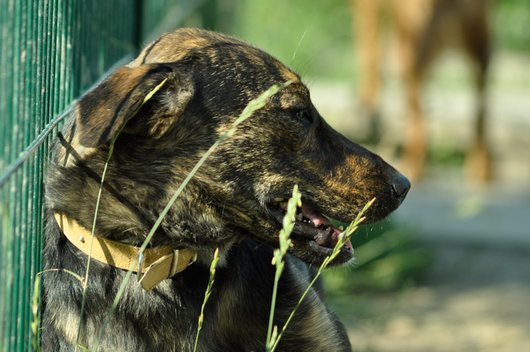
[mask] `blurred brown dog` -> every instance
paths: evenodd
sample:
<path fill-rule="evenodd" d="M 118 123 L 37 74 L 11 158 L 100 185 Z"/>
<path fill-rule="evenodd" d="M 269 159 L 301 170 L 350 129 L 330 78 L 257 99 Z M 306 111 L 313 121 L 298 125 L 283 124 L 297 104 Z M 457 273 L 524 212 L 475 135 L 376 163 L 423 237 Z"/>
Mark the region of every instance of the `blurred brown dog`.
<path fill-rule="evenodd" d="M 421 106 L 421 93 L 426 74 L 432 63 L 445 48 L 454 47 L 463 52 L 469 57 L 474 69 L 477 102 L 474 131 L 474 140 L 467 157 L 467 166 L 471 176 L 478 181 L 487 181 L 491 179 L 491 156 L 486 137 L 486 118 L 485 95 L 487 80 L 487 73 L 491 49 L 491 35 L 488 23 L 488 0 L 351 0 L 351 6 L 355 20 L 354 30 L 357 38 L 361 74 L 360 97 L 363 110 L 371 117 L 371 137 L 376 140 L 378 136 L 378 99 L 380 80 L 380 32 L 382 12 L 388 13 L 396 30 L 399 47 L 399 60 L 402 67 L 402 77 L 405 86 L 408 112 L 408 128 L 404 160 L 412 178 L 417 180 L 423 174 L 427 148 L 427 139 L 425 122 Z"/>

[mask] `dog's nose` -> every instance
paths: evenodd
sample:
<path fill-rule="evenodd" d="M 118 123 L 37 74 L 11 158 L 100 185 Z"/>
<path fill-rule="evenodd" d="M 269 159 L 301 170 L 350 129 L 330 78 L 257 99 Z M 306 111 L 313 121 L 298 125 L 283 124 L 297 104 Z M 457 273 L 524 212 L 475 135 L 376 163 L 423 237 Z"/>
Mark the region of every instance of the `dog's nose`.
<path fill-rule="evenodd" d="M 394 176 L 392 184 L 392 188 L 393 194 L 400 202 L 401 204 L 405 198 L 407 194 L 410 189 L 411 185 L 410 181 L 404 176 L 401 174 L 397 172 Z"/>

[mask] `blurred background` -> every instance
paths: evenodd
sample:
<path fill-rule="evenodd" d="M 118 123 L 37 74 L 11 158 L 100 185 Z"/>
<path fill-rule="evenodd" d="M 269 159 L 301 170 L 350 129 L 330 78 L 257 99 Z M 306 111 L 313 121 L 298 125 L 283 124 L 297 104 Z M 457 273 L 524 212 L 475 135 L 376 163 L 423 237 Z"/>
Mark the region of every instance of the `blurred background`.
<path fill-rule="evenodd" d="M 475 131 L 476 89 L 476 65 L 456 46 L 439 52 L 424 78 L 420 98 L 427 131 L 428 149 L 424 177 L 414 182 L 411 192 L 400 209 L 385 223 L 360 229 L 357 234 L 356 263 L 348 268 L 335 269 L 328 272 L 325 279 L 331 305 L 346 325 L 355 351 L 525 351 L 530 347 L 530 2 L 526 0 L 492 0 L 486 14 L 491 33 L 491 57 L 487 80 L 486 111 L 486 137 L 492 156 L 492 178 L 489 183 L 471 178 L 466 171 L 466 154 L 473 144 Z M 310 88 L 315 105 L 330 124 L 354 141 L 362 141 L 407 175 L 408 167 L 401 158 L 407 135 L 407 94 L 405 85 L 396 10 L 391 1 L 380 1 L 378 50 L 380 137 L 377 143 L 370 143 L 367 134 L 370 116 L 366 116 L 361 99 L 366 72 L 362 73 L 359 12 L 365 10 L 353 1 L 322 0 L 317 2 L 268 0 L 236 2 L 222 1 L 218 5 L 233 6 L 232 19 L 219 25 L 219 29 L 236 35 L 268 51 L 300 73 Z M 429 22 L 429 1 L 400 0 L 398 7 L 412 6 L 423 12 L 423 21 Z M 465 35 L 451 27 L 460 25 L 455 21 L 442 30 L 449 35 Z M 478 1 L 441 1 L 453 6 Z M 411 14 L 410 22 L 418 21 L 418 15 Z M 441 40 L 426 33 L 430 41 Z M 427 30 L 418 25 L 416 31 Z M 474 30 L 473 23 L 465 30 Z"/>
<path fill-rule="evenodd" d="M 47 145 L 69 104 L 117 62 L 126 62 L 137 49 L 163 32 L 179 26 L 196 26 L 232 34 L 268 51 L 299 73 L 311 90 L 314 104 L 327 121 L 343 134 L 377 152 L 406 175 L 413 175 L 412 165 L 403 162 L 403 152 L 410 141 L 410 77 L 403 68 L 414 69 L 414 55 L 404 55 L 404 44 L 418 48 L 432 43 L 434 59 L 417 82 L 421 111 L 428 135 L 423 177 L 413 182 L 412 190 L 400 209 L 386 222 L 362 228 L 353 236 L 357 259 L 351 267 L 328 270 L 325 279 L 330 305 L 345 324 L 355 351 L 527 351 L 530 343 L 530 0 L 492 0 L 484 14 L 480 9 L 481 0 L 162 0 L 48 1 L 36 2 L 0 0 L 0 90 L 1 172 L 0 281 L 8 284 L 0 286 L 0 351 L 26 350 L 35 332 L 30 332 L 32 294 L 33 280 L 40 267 L 42 191 Z M 469 178 L 466 157 L 476 136 L 477 66 L 457 47 L 445 48 L 449 39 L 471 36 L 480 51 L 485 42 L 475 36 L 482 17 L 487 19 L 491 33 L 491 57 L 486 84 L 486 144 L 491 152 L 491 182 Z M 367 67 L 366 61 L 366 41 L 376 48 Z M 376 91 L 368 110 L 363 100 L 371 89 Z M 467 23 L 463 32 L 460 21 Z"/>

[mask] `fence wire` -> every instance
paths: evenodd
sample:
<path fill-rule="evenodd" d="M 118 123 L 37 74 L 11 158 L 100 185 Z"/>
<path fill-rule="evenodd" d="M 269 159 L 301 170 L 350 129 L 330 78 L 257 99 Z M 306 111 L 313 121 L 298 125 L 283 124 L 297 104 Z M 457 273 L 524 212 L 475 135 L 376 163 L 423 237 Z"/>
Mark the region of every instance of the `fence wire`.
<path fill-rule="evenodd" d="M 62 120 L 68 115 L 72 101 L 104 75 L 112 65 L 127 61 L 143 42 L 160 32 L 180 25 L 204 1 L 168 0 L 0 0 L 0 145 L 2 152 L 0 156 L 0 351 L 27 351 L 32 349 L 31 342 L 35 337 L 31 328 L 33 284 L 36 275 L 41 268 L 41 253 L 43 246 L 43 180 L 49 144 Z"/>

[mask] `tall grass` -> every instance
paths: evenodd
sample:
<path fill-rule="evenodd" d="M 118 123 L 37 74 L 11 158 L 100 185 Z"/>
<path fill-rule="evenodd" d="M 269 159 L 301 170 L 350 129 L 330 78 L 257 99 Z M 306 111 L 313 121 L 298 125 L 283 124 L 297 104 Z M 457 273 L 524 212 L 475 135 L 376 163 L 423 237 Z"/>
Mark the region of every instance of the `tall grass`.
<path fill-rule="evenodd" d="M 221 135 L 208 150 L 204 153 L 200 159 L 188 174 L 184 180 L 179 186 L 161 213 L 147 236 L 140 249 L 139 254 L 141 256 L 148 245 L 152 237 L 177 199 L 199 169 L 216 149 L 220 146 L 219 145 L 234 135 L 239 125 L 249 118 L 258 110 L 265 106 L 266 102 L 279 91 L 292 82 L 287 82 L 281 85 L 274 85 L 272 86 L 255 99 L 251 100 L 239 116 L 233 123 L 230 129 Z M 112 305 L 107 314 L 103 324 L 99 331 L 98 337 L 95 343 L 94 352 L 98 350 L 100 342 L 114 312 L 125 291 L 131 277 L 133 268 L 132 264 L 120 286 Z"/>
<path fill-rule="evenodd" d="M 291 246 L 290 234 L 291 234 L 294 226 L 297 207 L 301 207 L 301 194 L 298 189 L 298 185 L 295 185 L 292 192 L 292 196 L 288 201 L 286 212 L 282 222 L 282 228 L 279 235 L 279 248 L 274 250 L 272 264 L 276 266 L 275 276 L 272 295 L 268 327 L 266 341 L 266 352 L 271 351 L 272 348 L 277 338 L 277 326 L 273 326 L 274 316 L 278 286 L 280 278 L 283 272 L 284 266 L 284 258 L 288 250 Z"/>
<path fill-rule="evenodd" d="M 198 324 L 196 336 L 194 345 L 193 352 L 197 352 L 198 343 L 200 334 L 204 320 L 204 313 L 205 307 L 208 301 L 212 291 L 216 271 L 216 267 L 219 259 L 219 250 L 220 249 L 216 248 L 211 262 L 210 269 L 210 273 L 208 282 L 206 290 L 204 296 L 199 317 L 198 320 Z"/>
<path fill-rule="evenodd" d="M 90 268 L 92 241 L 87 261 L 85 275 L 84 277 L 64 269 L 49 269 L 38 273 L 34 283 L 34 295 L 32 305 L 33 314 L 31 327 L 35 337 L 32 342 L 34 350 L 40 351 L 40 345 L 38 342 L 38 328 L 40 325 L 39 306 L 40 288 L 40 276 L 45 273 L 51 271 L 64 271 L 76 277 L 80 282 L 83 288 L 82 301 L 76 339 L 75 351 L 80 350 L 98 351 L 100 343 L 107 328 L 111 318 L 124 293 L 132 275 L 134 267 L 131 265 L 124 278 L 100 328 L 92 350 L 79 344 L 80 334 L 83 322 L 84 309 L 86 300 L 86 289 L 88 285 Z M 221 135 L 200 159 L 177 189 L 160 214 L 147 236 L 140 249 L 139 254 L 141 256 L 148 245 L 151 239 L 170 209 L 184 189 L 199 169 L 219 145 L 234 135 L 239 125 L 249 118 L 258 110 L 264 107 L 267 101 L 276 93 L 292 83 L 289 81 L 283 84 L 272 86 L 255 99 L 251 100 L 239 116 L 233 123 L 230 129 Z M 102 175 L 98 192 L 91 233 L 93 238 L 97 222 L 97 215 L 102 191 L 108 164 L 112 155 L 115 141 L 121 130 L 110 143 L 109 151 Z M 145 103 L 152 98 L 153 95 L 163 87 L 167 80 L 164 80 L 150 92 L 145 97 L 142 104 L 132 116 L 134 116 Z M 202 328 L 203 312 L 204 306 L 210 295 L 206 293 L 200 320 L 200 325 Z M 210 294 L 213 282 L 214 269 L 211 275 L 208 286 Z M 215 266 L 218 257 L 214 256 L 215 262 L 211 264 Z M 200 330 L 199 326 L 196 339 L 198 340 Z"/>
<path fill-rule="evenodd" d="M 79 342 L 85 309 L 86 299 L 86 293 L 88 285 L 92 250 L 93 249 L 94 237 L 97 221 L 97 216 L 99 209 L 103 187 L 109 163 L 113 153 L 116 140 L 119 135 L 125 126 L 125 122 L 116 135 L 115 135 L 110 143 L 109 150 L 102 174 L 97 196 L 92 225 L 90 243 L 85 273 L 85 277 L 82 283 L 83 288 L 80 312 L 77 332 L 75 352 L 79 346 Z M 133 117 L 143 106 L 147 102 L 153 97 L 155 93 L 159 91 L 167 81 L 167 77 L 149 92 L 144 98 L 141 105 L 136 110 L 129 119 Z M 128 271 L 131 272 L 132 268 Z"/>
<path fill-rule="evenodd" d="M 77 274 L 69 270 L 65 269 L 48 269 L 40 272 L 36 274 L 34 282 L 32 301 L 32 318 L 30 326 L 32 334 L 32 339 L 31 343 L 33 351 L 40 352 L 41 348 L 39 339 L 40 337 L 39 331 L 41 322 L 40 317 L 40 295 L 41 279 L 41 275 L 48 272 L 54 272 L 61 271 L 66 273 L 72 276 L 76 279 L 83 285 L 84 278 Z"/>
<path fill-rule="evenodd" d="M 361 223 L 365 220 L 364 214 L 369 209 L 376 199 L 374 198 L 365 205 L 364 207 L 359 213 L 354 221 L 340 234 L 337 242 L 333 249 L 331 254 L 325 258 L 323 262 L 320 266 L 316 274 L 301 296 L 279 333 L 273 335 L 270 341 L 268 339 L 266 346 L 266 352 L 274 352 L 278 346 L 280 340 L 284 334 L 298 309 L 307 295 L 315 284 L 324 270 L 336 257 L 340 252 L 340 250 L 358 228 Z M 277 285 L 281 275 L 275 275 L 275 286 Z"/>

